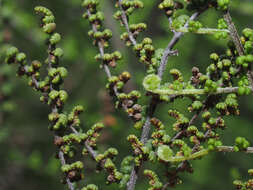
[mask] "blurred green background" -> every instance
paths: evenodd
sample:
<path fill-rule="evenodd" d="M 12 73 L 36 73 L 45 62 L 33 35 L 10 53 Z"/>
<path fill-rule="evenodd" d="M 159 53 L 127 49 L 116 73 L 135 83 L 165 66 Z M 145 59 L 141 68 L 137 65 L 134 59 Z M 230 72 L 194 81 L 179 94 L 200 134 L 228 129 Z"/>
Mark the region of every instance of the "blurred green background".
<path fill-rule="evenodd" d="M 73 106 L 77 104 L 84 105 L 86 110 L 81 116 L 84 128 L 88 129 L 93 123 L 103 120 L 107 127 L 102 133 L 99 143 L 99 149 L 102 151 L 111 146 L 116 147 L 120 153 L 117 163 L 125 156 L 131 153 L 131 148 L 125 139 L 129 133 L 138 133 L 132 128 L 133 124 L 123 111 L 115 111 L 113 102 L 107 94 L 105 88 L 106 78 L 103 70 L 99 69 L 99 63 L 93 60 L 98 51 L 93 45 L 87 34 L 90 27 L 87 21 L 82 18 L 83 10 L 80 5 L 82 0 L 0 0 L 0 52 L 1 56 L 0 75 L 0 190 L 41 190 L 66 189 L 60 182 L 61 175 L 59 162 L 55 157 L 56 148 L 53 144 L 53 135 L 48 129 L 48 124 L 47 116 L 50 110 L 47 106 L 39 102 L 39 94 L 31 90 L 27 85 L 27 81 L 16 77 L 16 67 L 3 65 L 3 58 L 2 53 L 8 44 L 13 44 L 28 55 L 30 61 L 35 59 L 42 61 L 46 59 L 46 48 L 44 41 L 46 37 L 41 31 L 39 27 L 38 17 L 34 14 L 33 8 L 38 5 L 46 6 L 54 12 L 57 25 L 57 31 L 62 34 L 62 40 L 60 44 L 64 51 L 64 57 L 61 62 L 70 71 L 63 87 L 69 92 L 69 99 L 64 110 L 70 111 Z M 180 174 L 184 183 L 176 186 L 176 190 L 194 190 L 233 189 L 232 180 L 246 178 L 248 169 L 253 167 L 253 155 L 248 155 L 241 153 L 212 153 L 201 160 L 193 161 L 192 164 L 195 169 L 193 174 Z M 217 40 L 212 36 L 201 36 L 193 34 L 186 34 L 175 47 L 179 50 L 179 56 L 170 58 L 167 69 L 172 68 L 180 68 L 187 80 L 191 75 L 191 68 L 196 65 L 203 73 L 209 62 L 209 54 L 213 52 L 224 53 L 226 40 Z M 115 75 L 125 70 L 129 70 L 133 77 L 131 81 L 127 86 L 128 90 L 137 89 L 143 92 L 141 83 L 145 74 L 145 68 L 137 60 L 131 48 L 126 48 L 120 39 L 120 34 L 123 30 L 112 16 L 115 11 L 113 1 L 101 1 L 101 6 L 105 15 L 105 25 L 113 31 L 113 37 L 111 41 L 111 50 L 120 50 L 123 55 L 123 60 L 118 63 L 118 67 L 112 71 Z M 159 1 L 143 0 L 145 8 L 136 12 L 130 19 L 130 23 L 147 22 L 148 30 L 140 36 L 152 37 L 155 48 L 165 48 L 172 36 L 168 26 L 168 21 L 164 14 L 157 7 Z M 252 143 L 253 102 L 251 96 L 240 98 L 241 117 L 226 117 L 227 130 L 221 132 L 222 139 L 225 145 L 232 145 L 236 136 L 244 136 Z M 253 5 L 252 0 L 233 0 L 231 13 L 236 25 L 239 30 L 245 27 L 253 27 Z M 85 168 L 85 177 L 84 184 L 93 183 L 98 185 L 100 189 L 107 190 L 119 189 L 115 186 L 105 186 L 105 172 L 96 173 L 94 162 L 90 159 L 85 158 L 84 162 Z M 173 108 L 178 109 L 187 115 L 187 107 L 190 102 L 186 100 L 181 100 L 170 104 L 159 106 L 156 114 L 170 129 L 174 119 L 167 116 L 167 110 Z M 199 17 L 205 27 L 216 27 L 218 18 L 223 17 L 220 13 L 212 9 Z M 141 177 L 138 181 L 137 190 L 147 189 L 148 181 Z M 141 102 L 146 105 L 148 98 L 143 96 Z M 163 172 L 159 165 L 155 167 Z M 168 80 L 166 72 L 164 79 Z"/>

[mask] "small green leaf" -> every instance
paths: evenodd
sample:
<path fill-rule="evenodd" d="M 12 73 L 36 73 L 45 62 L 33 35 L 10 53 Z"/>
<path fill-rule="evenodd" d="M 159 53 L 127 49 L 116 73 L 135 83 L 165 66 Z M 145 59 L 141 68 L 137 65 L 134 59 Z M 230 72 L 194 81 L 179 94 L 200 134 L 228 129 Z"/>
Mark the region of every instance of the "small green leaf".
<path fill-rule="evenodd" d="M 162 145 L 158 147 L 158 149 L 157 153 L 159 158 L 164 161 L 169 161 L 172 156 L 173 156 L 173 152 L 169 146 L 165 145 Z"/>
<path fill-rule="evenodd" d="M 144 88 L 148 91 L 152 91 L 158 89 L 160 86 L 161 80 L 159 76 L 154 74 L 149 74 L 151 75 L 147 75 L 144 79 L 143 84 Z"/>

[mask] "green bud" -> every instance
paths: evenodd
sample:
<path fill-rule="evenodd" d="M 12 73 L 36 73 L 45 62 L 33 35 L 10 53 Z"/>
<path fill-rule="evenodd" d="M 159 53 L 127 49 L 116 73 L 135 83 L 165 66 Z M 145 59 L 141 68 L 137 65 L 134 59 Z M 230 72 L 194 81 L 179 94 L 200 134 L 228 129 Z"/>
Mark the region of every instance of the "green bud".
<path fill-rule="evenodd" d="M 62 57 L 63 55 L 63 50 L 60 48 L 56 48 L 53 52 L 53 54 L 57 57 Z"/>
<path fill-rule="evenodd" d="M 59 43 L 61 39 L 61 35 L 59 33 L 55 33 L 51 36 L 50 40 L 49 40 L 52 45 Z"/>
<path fill-rule="evenodd" d="M 6 56 L 9 58 L 14 56 L 19 52 L 17 48 L 15 47 L 11 47 L 9 48 L 8 48 L 6 52 Z"/>
<path fill-rule="evenodd" d="M 53 16 L 52 12 L 48 9 L 42 6 L 36 6 L 34 9 L 36 13 L 41 13 L 45 15 L 46 16 Z"/>
<path fill-rule="evenodd" d="M 169 146 L 165 145 L 160 145 L 158 148 L 157 152 L 158 158 L 164 161 L 169 161 L 169 159 L 173 156 L 173 152 L 171 148 Z"/>
<path fill-rule="evenodd" d="M 253 55 L 250 54 L 246 56 L 245 59 L 246 61 L 251 63 L 252 61 L 253 63 Z"/>
<path fill-rule="evenodd" d="M 19 62 L 24 62 L 25 58 L 26 60 L 26 55 L 23 53 L 18 53 L 16 56 L 16 60 Z"/>
<path fill-rule="evenodd" d="M 93 184 L 91 184 L 87 185 L 87 186 L 82 188 L 81 190 L 98 190 L 98 187 L 97 186 Z"/>
<path fill-rule="evenodd" d="M 245 87 L 241 86 L 238 88 L 238 95 L 244 95 L 245 93 Z"/>
<path fill-rule="evenodd" d="M 71 166 L 68 164 L 66 164 L 61 167 L 62 172 L 66 173 L 71 170 Z"/>
<path fill-rule="evenodd" d="M 55 68 L 51 68 L 48 70 L 48 74 L 50 77 L 54 77 L 57 73 L 57 69 Z"/>
<path fill-rule="evenodd" d="M 60 90 L 59 93 L 60 100 L 64 103 L 65 103 L 68 97 L 68 95 L 66 91 L 62 90 Z"/>
<path fill-rule="evenodd" d="M 244 56 L 239 56 L 238 58 L 237 56 L 236 63 L 236 64 L 241 65 L 245 62 L 246 57 Z"/>
<path fill-rule="evenodd" d="M 57 75 L 53 78 L 52 83 L 54 84 L 58 84 L 61 80 L 60 76 L 58 75 Z"/>
<path fill-rule="evenodd" d="M 217 0 L 218 6 L 218 8 L 224 11 L 228 9 L 228 6 L 230 2 L 230 0 Z"/>
<path fill-rule="evenodd" d="M 49 94 L 50 99 L 54 100 L 55 99 L 59 96 L 59 92 L 55 90 L 52 90 Z"/>
<path fill-rule="evenodd" d="M 54 17 L 53 15 L 49 16 L 45 16 L 42 20 L 44 24 L 54 23 L 55 18 Z"/>
<path fill-rule="evenodd" d="M 244 28 L 246 29 L 243 29 L 242 34 L 247 38 L 251 38 L 249 37 L 253 36 L 253 30 L 249 28 Z"/>
<path fill-rule="evenodd" d="M 48 23 L 50 24 L 45 24 L 43 27 L 43 31 L 46 33 L 50 34 L 54 32 L 56 28 L 56 24 L 54 23 Z"/>
<path fill-rule="evenodd" d="M 61 77 L 61 78 L 65 78 L 68 74 L 68 72 L 66 68 L 64 67 L 60 67 L 58 68 L 57 69 L 57 70 L 59 73 Z"/>
<path fill-rule="evenodd" d="M 211 59 L 215 61 L 218 61 L 219 59 L 219 58 L 218 54 L 214 53 L 213 52 L 210 56 L 210 60 Z"/>
<path fill-rule="evenodd" d="M 192 105 L 193 110 L 200 110 L 202 108 L 203 104 L 199 101 L 194 101 Z"/>

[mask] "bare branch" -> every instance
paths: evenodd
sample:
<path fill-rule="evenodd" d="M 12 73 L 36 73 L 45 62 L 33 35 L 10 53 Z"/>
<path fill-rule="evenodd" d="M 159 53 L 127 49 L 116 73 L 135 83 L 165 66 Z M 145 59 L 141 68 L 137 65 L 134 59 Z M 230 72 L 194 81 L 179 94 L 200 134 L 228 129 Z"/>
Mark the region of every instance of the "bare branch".
<path fill-rule="evenodd" d="M 173 48 L 179 40 L 184 34 L 183 32 L 174 32 L 174 33 L 173 37 L 164 51 L 160 65 L 160 67 L 158 69 L 158 75 L 161 79 L 162 77 L 167 64 L 169 55 L 173 52 Z M 191 20 L 195 20 L 203 11 L 201 12 L 197 12 L 192 15 L 189 20 L 189 21 Z M 188 22 L 187 22 L 184 27 L 187 28 L 188 26 Z"/>
<path fill-rule="evenodd" d="M 229 12 L 229 10 L 227 10 L 224 14 L 224 19 L 228 25 L 228 28 L 230 32 L 230 36 L 235 45 L 239 55 L 243 55 L 244 53 L 244 49 L 241 43 L 240 38 L 237 31 L 235 26 L 232 20 L 231 16 Z"/>
<path fill-rule="evenodd" d="M 221 152 L 235 152 L 234 149 L 234 147 L 232 146 L 221 146 L 217 147 L 218 151 Z M 248 147 L 248 148 L 242 151 L 243 152 L 250 154 L 252 154 L 253 152 L 253 147 Z"/>

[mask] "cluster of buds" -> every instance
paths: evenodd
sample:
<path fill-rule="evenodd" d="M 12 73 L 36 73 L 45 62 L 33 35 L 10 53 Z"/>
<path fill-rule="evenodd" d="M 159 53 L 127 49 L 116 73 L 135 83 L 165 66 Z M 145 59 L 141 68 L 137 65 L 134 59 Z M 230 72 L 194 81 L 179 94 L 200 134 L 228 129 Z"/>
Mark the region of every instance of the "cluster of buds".
<path fill-rule="evenodd" d="M 148 143 L 145 145 L 134 135 L 129 135 L 127 138 L 127 140 L 131 143 L 132 149 L 133 147 L 134 161 L 136 166 L 140 166 L 140 164 L 144 161 L 148 160 L 150 158 L 151 148 Z"/>
<path fill-rule="evenodd" d="M 83 18 L 88 19 L 90 20 L 88 21 L 96 26 L 96 28 L 100 28 L 103 20 L 104 20 L 104 16 L 102 12 L 98 11 L 97 12 L 97 7 L 99 3 L 99 1 L 97 0 L 85 0 L 87 1 L 83 1 L 82 6 L 88 8 L 86 9 L 90 9 L 89 10 L 92 15 L 87 14 L 89 13 L 85 13 L 84 12 L 83 17 Z"/>
<path fill-rule="evenodd" d="M 116 51 L 112 53 L 111 54 L 107 53 L 102 56 L 100 55 L 102 54 L 97 54 L 95 57 L 96 60 L 98 61 L 102 61 L 102 63 L 111 67 L 114 68 L 117 66 L 117 61 L 119 61 L 122 57 L 121 53 L 118 51 Z"/>
<path fill-rule="evenodd" d="M 145 170 L 144 173 L 144 175 L 148 177 L 149 179 L 149 184 L 151 187 L 147 190 L 162 190 L 163 185 L 160 181 L 159 178 L 155 172 L 151 170 Z"/>
<path fill-rule="evenodd" d="M 246 189 L 248 190 L 253 189 L 253 179 L 249 179 L 248 181 L 244 182 L 240 180 L 235 180 L 233 183 L 235 186 L 237 190 L 241 190 Z M 249 169 L 248 172 L 248 173 L 252 178 L 253 176 L 253 169 Z"/>
<path fill-rule="evenodd" d="M 173 124 L 173 128 L 175 131 L 179 131 L 179 130 L 184 128 L 187 127 L 189 123 L 189 119 L 182 114 L 175 110 L 169 110 L 168 113 L 170 116 L 175 118 L 176 120 L 177 121 Z"/>
<path fill-rule="evenodd" d="M 168 135 L 162 122 L 156 118 L 152 118 L 150 121 L 153 126 L 155 127 L 155 131 L 153 132 L 151 136 L 152 138 L 152 144 L 155 148 L 156 147 L 161 144 L 167 144 L 169 143 L 171 139 L 169 135 Z"/>
<path fill-rule="evenodd" d="M 118 101 L 116 103 L 116 108 L 120 108 L 123 107 L 126 112 L 127 112 L 129 117 L 133 119 L 134 122 L 137 122 L 141 120 L 142 118 L 142 106 L 136 103 L 141 96 L 140 92 L 134 90 L 127 94 L 123 92 L 123 88 L 125 84 L 129 81 L 131 77 L 130 73 L 125 71 L 118 76 L 113 76 L 108 79 L 109 81 L 106 87 L 109 91 L 111 96 L 116 96 Z"/>
<path fill-rule="evenodd" d="M 62 172 L 65 173 L 68 178 L 72 182 L 79 181 L 79 180 L 84 178 L 83 174 L 81 172 L 83 168 L 84 167 L 82 162 L 78 161 L 76 162 L 75 162 L 71 164 L 66 164 L 61 167 Z"/>
<path fill-rule="evenodd" d="M 122 21 L 122 15 L 123 13 L 121 12 L 124 11 L 124 12 L 127 16 L 127 17 L 131 15 L 136 9 L 143 8 L 144 6 L 142 1 L 138 0 L 132 0 L 134 1 L 126 0 L 122 0 L 119 5 L 119 2 L 117 2 L 115 6 L 116 6 L 118 9 L 120 5 L 122 8 L 122 11 L 121 11 L 117 11 L 114 15 L 114 18 L 118 20 L 121 20 L 122 26 L 124 23 L 124 21 Z"/>
<path fill-rule="evenodd" d="M 92 147 L 96 147 L 97 139 L 100 135 L 100 132 L 104 127 L 103 123 L 97 123 L 93 125 L 86 133 L 88 135 L 87 144 Z"/>
<path fill-rule="evenodd" d="M 116 105 L 116 107 L 123 107 L 127 110 L 126 111 L 130 118 L 132 118 L 134 122 L 137 122 L 142 120 L 142 110 L 143 110 L 141 105 L 137 103 L 138 100 L 141 96 L 140 92 L 134 90 L 127 94 L 123 93 L 118 94 L 118 101 Z"/>
<path fill-rule="evenodd" d="M 189 27 L 188 28 L 190 32 L 192 32 L 196 31 L 204 26 L 198 21 L 194 21 L 192 20 L 190 21 L 189 22 Z"/>
<path fill-rule="evenodd" d="M 183 4 L 177 1 L 171 0 L 163 0 L 158 6 L 158 8 L 164 11 L 165 11 L 166 16 L 170 17 L 171 16 L 172 16 L 174 12 L 178 9 L 182 9 L 184 7 Z"/>
<path fill-rule="evenodd" d="M 27 64 L 26 56 L 23 52 L 19 52 L 19 50 L 15 47 L 10 47 L 8 50 L 7 48 L 5 61 L 8 65 L 9 64 L 15 63 L 19 65 L 18 70 L 18 72 L 17 72 L 19 76 L 23 76 L 25 75 L 30 78 L 30 81 L 37 80 L 39 79 L 40 75 L 39 70 L 41 67 L 41 63 L 37 61 L 33 61 L 33 65 L 32 63 L 29 67 Z M 39 88 L 36 84 L 35 82 L 30 83 L 30 82 L 28 83 L 36 89 Z"/>
<path fill-rule="evenodd" d="M 108 47 L 109 45 L 108 41 L 109 41 L 110 38 L 111 40 L 112 34 L 111 30 L 107 29 L 103 30 L 105 31 L 98 31 L 94 32 L 93 30 L 90 30 L 88 33 L 89 36 L 94 39 L 93 44 L 97 46 L 98 46 L 98 43 L 101 43 L 103 47 Z"/>
<path fill-rule="evenodd" d="M 226 98 L 224 102 L 220 102 L 216 104 L 216 108 L 218 112 L 218 114 L 223 115 L 239 115 L 239 110 L 238 106 L 239 106 L 236 94 L 229 94 Z"/>
<path fill-rule="evenodd" d="M 192 76 L 190 80 L 192 85 L 194 86 L 198 86 L 200 82 L 200 78 L 202 75 L 202 73 L 200 72 L 198 67 L 193 67 L 192 70 Z"/>
<path fill-rule="evenodd" d="M 81 124 L 79 117 L 79 116 L 83 111 L 84 110 L 83 106 L 79 105 L 77 106 L 75 106 L 68 116 L 68 125 L 76 128 L 80 127 L 80 122 Z"/>
<path fill-rule="evenodd" d="M 106 87 L 109 91 L 111 96 L 117 96 L 117 94 L 123 92 L 123 88 L 128 80 L 132 77 L 131 76 L 128 72 L 123 72 L 121 75 L 117 76 L 110 76 L 112 77 L 108 78 L 108 82 L 106 86 Z"/>
<path fill-rule="evenodd" d="M 129 29 L 131 33 L 131 36 L 132 34 L 135 40 L 139 34 L 143 31 L 146 30 L 147 26 L 145 23 L 140 23 L 136 24 L 131 24 L 129 28 Z M 121 39 L 125 42 L 127 46 L 131 46 L 132 44 L 132 42 L 129 36 L 129 33 L 128 32 L 124 32 L 121 36 Z"/>
<path fill-rule="evenodd" d="M 80 133 L 76 134 L 72 133 L 71 134 L 63 136 L 62 139 L 63 140 L 62 143 L 69 145 L 71 145 L 75 143 L 77 144 L 81 144 L 86 143 L 84 142 L 88 139 L 88 135 L 85 133 Z"/>
<path fill-rule="evenodd" d="M 228 33 L 224 31 L 220 31 L 220 32 L 215 33 L 215 38 L 218 39 L 226 39 L 228 37 Z M 227 24 L 224 19 L 219 19 L 218 22 L 218 27 L 217 28 L 222 30 L 223 29 L 227 29 L 228 28 Z"/>
<path fill-rule="evenodd" d="M 102 154 L 98 154 L 95 159 L 98 164 L 98 169 L 100 170 L 103 168 L 107 171 L 108 175 L 107 180 L 107 184 L 116 183 L 120 182 L 120 181 L 122 178 L 122 173 L 118 171 L 114 163 L 113 164 L 113 159 L 118 155 L 118 151 L 114 148 L 110 148 Z"/>
<path fill-rule="evenodd" d="M 83 16 L 86 20 L 87 18 L 89 22 L 93 27 L 92 26 L 92 30 L 89 31 L 88 34 L 94 40 L 93 43 L 100 48 L 108 47 L 109 45 L 109 40 L 112 36 L 112 32 L 108 29 L 103 30 L 101 29 L 102 25 L 102 22 L 104 19 L 103 13 L 102 13 L 96 9 L 98 9 L 99 1 L 97 0 L 84 0 L 82 4 L 82 6 L 86 8 L 87 9 L 87 13 L 86 11 Z M 102 56 L 101 59 L 104 59 L 104 55 L 100 55 Z"/>
<path fill-rule="evenodd" d="M 139 58 L 140 62 L 146 64 L 148 66 L 152 64 L 152 61 L 151 61 L 155 53 L 155 49 L 153 45 L 152 44 L 152 39 L 148 38 L 144 38 L 142 42 L 138 44 L 137 43 L 134 47 L 134 50 Z"/>
<path fill-rule="evenodd" d="M 253 43 L 253 30 L 249 28 L 245 28 L 242 32 L 243 36 L 241 37 L 241 41 L 244 47 L 245 53 L 248 54 L 252 54 L 253 50 L 252 41 Z"/>
<path fill-rule="evenodd" d="M 245 139 L 247 138 L 241 137 L 237 137 L 235 140 L 234 151 L 236 152 L 240 151 L 245 150 L 250 146 L 250 143 Z"/>
<path fill-rule="evenodd" d="M 218 146 L 222 146 L 222 142 L 221 141 L 214 138 L 210 138 L 208 141 L 208 150 L 212 151 L 217 149 Z"/>
<path fill-rule="evenodd" d="M 189 137 L 189 141 L 195 145 L 199 145 L 201 141 L 202 141 L 204 136 L 203 132 L 199 131 L 197 127 L 193 125 L 190 125 L 190 127 L 189 125 L 184 133 L 185 133 L 184 135 Z"/>
<path fill-rule="evenodd" d="M 97 186 L 93 184 L 91 184 L 87 185 L 87 186 L 82 188 L 81 190 L 98 190 L 98 187 Z"/>
<path fill-rule="evenodd" d="M 182 156 L 186 158 L 190 156 L 192 152 L 192 148 L 188 146 L 186 142 L 180 139 L 177 139 L 173 141 L 171 145 L 171 147 L 175 147 L 174 146 L 180 149 L 178 150 L 180 151 L 177 151 L 175 155 L 178 156 Z"/>
<path fill-rule="evenodd" d="M 187 15 L 181 15 L 179 16 L 174 19 L 173 20 L 171 26 L 173 29 L 180 29 L 181 27 L 185 27 L 184 26 L 187 22 L 189 20 L 189 16 Z"/>
<path fill-rule="evenodd" d="M 231 0 L 217 0 L 217 5 L 219 10 L 226 11 L 228 8 L 230 1 Z"/>
<path fill-rule="evenodd" d="M 50 113 L 48 116 L 49 121 L 51 121 L 52 125 L 51 123 L 50 129 L 56 131 L 64 131 L 67 126 L 72 126 L 70 127 L 78 128 L 80 125 L 80 120 L 78 116 L 83 109 L 82 106 L 75 106 L 71 113 L 67 115 L 67 114 L 55 112 Z"/>
<path fill-rule="evenodd" d="M 107 71 L 108 83 L 106 87 L 109 91 L 110 95 L 116 97 L 118 101 L 117 100 L 116 107 L 118 108 L 123 107 L 130 117 L 136 122 L 142 120 L 142 106 L 136 103 L 140 97 L 140 93 L 136 91 L 133 91 L 128 94 L 123 93 L 123 88 L 128 81 L 130 80 L 131 76 L 129 72 L 124 72 L 118 76 L 111 76 L 111 74 L 108 75 L 108 71 Z M 87 12 L 84 17 L 88 19 L 93 26 L 93 30 L 89 32 L 89 35 L 95 39 L 96 45 L 99 45 L 100 54 L 96 55 L 95 60 L 101 60 L 103 66 L 109 66 L 114 68 L 117 64 L 117 61 L 122 58 L 120 51 L 116 51 L 112 53 L 104 53 L 104 47 L 108 47 L 108 41 L 111 36 L 111 32 L 107 29 L 102 32 L 98 31 L 101 27 L 102 23 L 96 24 L 90 21 L 90 18 L 98 13 L 97 9 L 98 1 L 84 0 L 83 6 L 87 8 Z M 124 7 L 128 6 L 130 7 L 134 6 L 136 8 L 140 7 L 139 1 L 123 1 Z M 142 24 L 137 24 L 139 25 L 134 25 L 129 29 L 134 30 L 140 30 L 137 28 L 142 28 L 145 26 Z M 105 70 L 108 70 L 106 67 Z"/>
<path fill-rule="evenodd" d="M 115 6 L 120 9 L 118 10 L 114 16 L 117 20 L 120 20 L 122 25 L 125 26 L 126 30 L 121 36 L 121 38 L 125 43 L 128 46 L 134 46 L 133 49 L 136 53 L 139 58 L 139 61 L 147 66 L 148 70 L 146 71 L 149 73 L 156 73 L 158 67 L 160 63 L 159 59 L 161 59 L 162 55 L 161 56 L 161 51 L 156 51 L 153 45 L 152 44 L 152 40 L 149 38 L 144 38 L 141 43 L 137 43 L 136 39 L 140 33 L 141 32 L 145 30 L 146 30 L 147 26 L 145 23 L 132 24 L 130 25 L 128 24 L 129 16 L 136 8 L 141 8 L 143 7 L 143 3 L 141 1 L 137 0 L 132 1 L 126 0 L 122 1 L 118 1 Z M 130 12 L 128 11 L 131 10 Z"/>
<path fill-rule="evenodd" d="M 214 129 L 214 130 L 218 128 L 223 129 L 225 128 L 225 124 L 224 120 L 220 117 L 217 118 L 213 117 L 212 116 L 210 112 L 209 111 L 205 111 L 204 113 L 203 111 L 202 117 L 204 121 L 202 124 L 202 129 L 203 127 L 204 131 L 206 131 Z"/>

